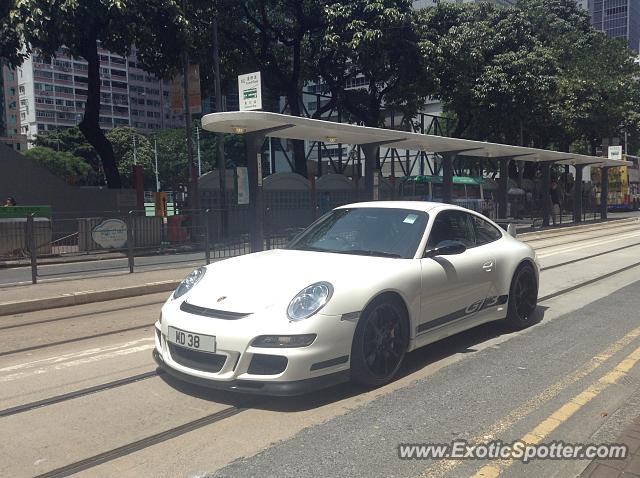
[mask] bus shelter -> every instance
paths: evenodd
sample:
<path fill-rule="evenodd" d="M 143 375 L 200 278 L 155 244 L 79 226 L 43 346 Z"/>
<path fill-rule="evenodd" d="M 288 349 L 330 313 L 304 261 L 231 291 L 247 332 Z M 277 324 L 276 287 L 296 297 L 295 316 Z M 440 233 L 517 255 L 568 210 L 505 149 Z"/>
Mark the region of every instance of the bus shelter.
<path fill-rule="evenodd" d="M 541 162 L 543 218 L 544 224 L 548 225 L 551 204 L 550 198 L 551 164 L 572 165 L 575 169 L 574 204 L 574 221 L 580 222 L 582 218 L 582 177 L 585 166 L 602 168 L 601 181 L 601 215 L 603 219 L 607 217 L 608 175 L 609 169 L 629 165 L 629 162 L 585 155 L 494 143 L 430 135 L 399 130 L 369 127 L 260 111 L 235 111 L 207 114 L 202 119 L 202 129 L 217 133 L 245 134 L 249 185 L 249 201 L 251 208 L 252 250 L 261 250 L 264 234 L 261 213 L 263 207 L 262 190 L 261 154 L 265 138 L 269 137 L 320 142 L 359 145 L 364 155 L 364 180 L 367 197 L 372 200 L 377 199 L 374 186 L 378 148 L 382 146 L 439 154 L 442 158 L 442 196 L 444 202 L 452 202 L 454 183 L 454 159 L 459 156 L 493 159 L 499 161 L 498 215 L 499 219 L 507 219 L 508 165 L 511 160 Z"/>

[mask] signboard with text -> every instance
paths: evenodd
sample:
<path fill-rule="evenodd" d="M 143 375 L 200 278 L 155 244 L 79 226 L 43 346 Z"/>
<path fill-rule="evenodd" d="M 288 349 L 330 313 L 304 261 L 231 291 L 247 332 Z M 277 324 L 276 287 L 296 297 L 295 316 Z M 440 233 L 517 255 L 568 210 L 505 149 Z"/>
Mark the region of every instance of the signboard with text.
<path fill-rule="evenodd" d="M 239 102 L 240 111 L 262 110 L 261 79 L 261 72 L 256 72 L 238 76 Z"/>
<path fill-rule="evenodd" d="M 608 158 L 611 159 L 618 160 L 622 160 L 622 152 L 623 154 L 622 146 L 609 146 L 608 149 Z"/>

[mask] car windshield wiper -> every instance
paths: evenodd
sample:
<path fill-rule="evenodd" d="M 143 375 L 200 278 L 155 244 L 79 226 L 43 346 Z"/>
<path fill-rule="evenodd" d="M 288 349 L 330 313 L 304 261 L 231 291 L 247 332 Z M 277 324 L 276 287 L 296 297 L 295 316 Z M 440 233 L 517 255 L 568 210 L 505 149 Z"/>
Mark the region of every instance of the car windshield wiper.
<path fill-rule="evenodd" d="M 335 251 L 327 249 L 319 248 L 311 246 L 293 246 L 295 247 L 290 247 L 286 249 L 295 250 L 305 251 L 322 252 L 335 252 Z"/>
<path fill-rule="evenodd" d="M 348 254 L 361 255 L 374 256 L 394 258 L 402 258 L 402 256 L 398 254 L 381 251 L 370 250 L 354 249 L 349 250 L 331 251 L 332 252 L 343 254 Z"/>

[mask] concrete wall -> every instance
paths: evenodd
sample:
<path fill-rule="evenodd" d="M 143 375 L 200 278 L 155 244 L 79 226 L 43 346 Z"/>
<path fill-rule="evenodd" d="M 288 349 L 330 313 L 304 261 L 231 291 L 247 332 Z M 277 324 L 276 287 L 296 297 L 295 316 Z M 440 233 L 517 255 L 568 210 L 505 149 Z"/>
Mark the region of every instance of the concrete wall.
<path fill-rule="evenodd" d="M 0 144 L 0 198 L 3 204 L 7 196 L 15 197 L 18 205 L 52 205 L 54 216 L 62 214 L 75 214 L 79 216 L 85 216 L 91 212 L 110 211 L 127 211 L 135 208 L 135 192 L 131 190 L 111 190 L 104 188 L 83 188 L 71 186 L 32 159 L 28 158 L 4 145 Z"/>

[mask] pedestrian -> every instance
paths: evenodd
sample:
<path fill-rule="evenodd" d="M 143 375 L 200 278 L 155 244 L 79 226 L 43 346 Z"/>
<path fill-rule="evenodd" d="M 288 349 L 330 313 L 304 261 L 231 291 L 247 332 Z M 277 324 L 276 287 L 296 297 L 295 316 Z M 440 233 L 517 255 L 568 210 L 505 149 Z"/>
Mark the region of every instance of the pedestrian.
<path fill-rule="evenodd" d="M 555 226 L 559 218 L 561 210 L 560 205 L 560 193 L 558 187 L 557 181 L 552 181 L 550 190 L 551 210 L 551 216 L 552 224 Z"/>
<path fill-rule="evenodd" d="M 9 196 L 6 200 L 4 206 L 5 207 L 12 207 L 17 205 L 17 203 L 14 197 Z"/>

